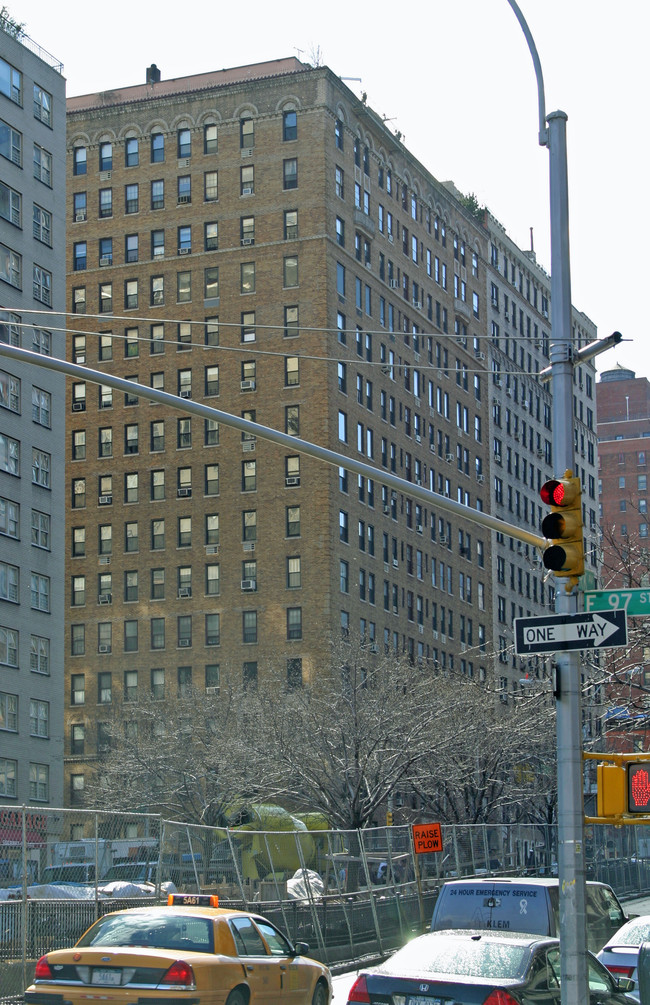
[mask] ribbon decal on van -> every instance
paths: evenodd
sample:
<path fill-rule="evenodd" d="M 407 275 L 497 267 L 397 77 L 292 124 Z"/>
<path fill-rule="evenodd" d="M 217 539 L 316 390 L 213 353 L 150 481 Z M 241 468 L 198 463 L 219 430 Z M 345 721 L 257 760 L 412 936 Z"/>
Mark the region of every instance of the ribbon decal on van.
<path fill-rule="evenodd" d="M 520 901 L 520 914 L 522 915 L 526 915 L 527 913 L 527 901 L 524 897 Z"/>

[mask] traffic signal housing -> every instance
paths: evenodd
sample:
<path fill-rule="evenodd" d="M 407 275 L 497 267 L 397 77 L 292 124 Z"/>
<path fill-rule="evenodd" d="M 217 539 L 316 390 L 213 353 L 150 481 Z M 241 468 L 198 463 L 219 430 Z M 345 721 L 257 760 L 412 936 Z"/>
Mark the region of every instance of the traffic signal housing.
<path fill-rule="evenodd" d="M 544 550 L 542 558 L 544 566 L 560 578 L 571 578 L 577 583 L 577 578 L 584 573 L 584 554 L 583 529 L 580 479 L 573 476 L 571 471 L 566 471 L 564 477 L 547 481 L 541 488 L 540 495 L 543 503 L 551 506 L 551 512 L 544 517 L 541 527 L 543 536 L 552 543 Z"/>
<path fill-rule="evenodd" d="M 388 826 L 392 826 L 393 824 L 393 812 L 389 810 L 386 814 L 386 825 Z"/>

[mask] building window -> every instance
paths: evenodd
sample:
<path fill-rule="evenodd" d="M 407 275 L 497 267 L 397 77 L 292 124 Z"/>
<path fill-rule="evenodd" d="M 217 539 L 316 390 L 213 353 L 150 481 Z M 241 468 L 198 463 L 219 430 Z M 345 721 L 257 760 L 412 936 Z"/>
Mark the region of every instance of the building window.
<path fill-rule="evenodd" d="M 0 757 L 0 796 L 15 798 L 17 794 L 16 782 L 17 772 L 17 760 Z"/>
<path fill-rule="evenodd" d="M 4 692 L 0 692 L 0 730 L 14 732 L 18 732 L 18 696 Z M 0 760 L 0 769 L 1 771 L 2 760 Z"/>
<path fill-rule="evenodd" d="M 191 132 L 189 128 L 182 128 L 178 130 L 177 139 L 177 158 L 182 159 L 191 157 Z"/>
<path fill-rule="evenodd" d="M 85 147 L 75 147 L 73 151 L 73 176 L 79 176 L 87 174 L 87 151 Z"/>
<path fill-rule="evenodd" d="M 164 180 L 156 180 L 151 182 L 151 206 L 152 210 L 155 210 L 164 208 Z"/>
<path fill-rule="evenodd" d="M 49 702 L 36 699 L 30 699 L 29 707 L 30 727 L 30 735 L 43 738 L 49 738 Z"/>
<path fill-rule="evenodd" d="M 33 161 L 33 177 L 49 187 L 52 185 L 52 156 L 50 152 L 46 150 L 38 144 L 34 142 Z"/>
<path fill-rule="evenodd" d="M 99 168 L 100 172 L 103 172 L 112 170 L 113 162 L 112 142 L 101 142 L 99 148 Z"/>
<path fill-rule="evenodd" d="M 240 168 L 240 192 L 241 196 L 248 196 L 254 194 L 254 169 L 253 165 L 248 165 Z"/>
<path fill-rule="evenodd" d="M 135 182 L 134 184 L 130 184 L 125 187 L 125 213 L 130 214 L 139 213 L 139 185 Z"/>
<path fill-rule="evenodd" d="M 160 163 L 165 161 L 165 137 L 163 133 L 156 132 L 151 134 L 151 163 Z"/>
<path fill-rule="evenodd" d="M 209 496 L 219 495 L 219 464 L 207 464 L 205 467 L 205 494 Z"/>
<path fill-rule="evenodd" d="M 291 141 L 297 139 L 297 113 L 293 110 L 283 111 L 283 141 Z"/>
<path fill-rule="evenodd" d="M 33 237 L 37 240 L 51 247 L 52 219 L 51 214 L 46 210 L 34 204 L 33 209 Z M 2 193 L 0 188 L 0 205 Z"/>
<path fill-rule="evenodd" d="M 187 204 L 191 202 L 191 176 L 179 176 L 177 180 L 177 204 Z"/>
<path fill-rule="evenodd" d="M 204 127 L 204 154 L 216 154 L 218 150 L 218 128 L 216 124 L 206 124 Z"/>
<path fill-rule="evenodd" d="M 287 589 L 297 589 L 301 587 L 301 560 L 300 556 L 287 557 Z"/>
<path fill-rule="evenodd" d="M 298 188 L 298 169 L 297 158 L 290 158 L 283 161 L 283 187 L 285 190 Z"/>
<path fill-rule="evenodd" d="M 220 614 L 215 613 L 205 615 L 205 644 L 209 646 L 220 645 Z"/>
<path fill-rule="evenodd" d="M 125 166 L 130 167 L 139 165 L 139 142 L 137 138 L 127 138 L 125 142 Z"/>
<path fill-rule="evenodd" d="M 49 799 L 49 767 L 44 764 L 29 763 L 29 794 L 30 800 L 45 802 Z"/>
<path fill-rule="evenodd" d="M 298 237 L 298 210 L 284 210 L 284 240 L 292 240 Z"/>
<path fill-rule="evenodd" d="M 152 618 L 150 623 L 151 633 L 151 649 L 158 650 L 165 648 L 165 618 Z"/>
<path fill-rule="evenodd" d="M 0 626 L 0 664 L 16 668 L 18 667 L 18 647 L 19 635 L 17 630 Z"/>
<path fill-rule="evenodd" d="M 50 480 L 51 458 L 50 454 L 37 448 L 33 448 L 32 453 L 32 483 L 48 489 L 50 488 Z"/>
<path fill-rule="evenodd" d="M 218 171 L 209 171 L 204 173 L 204 202 L 213 202 L 218 200 Z"/>
<path fill-rule="evenodd" d="M 283 264 L 283 288 L 298 287 L 298 256 L 285 256 Z"/>
<path fill-rule="evenodd" d="M 242 641 L 246 644 L 252 644 L 257 643 L 257 611 L 250 611 L 242 611 Z"/>
<path fill-rule="evenodd" d="M 302 609 L 298 607 L 287 609 L 287 640 L 293 640 L 302 639 Z M 302 671 L 300 677 L 300 683 L 302 683 Z"/>
<path fill-rule="evenodd" d="M 32 572 L 30 579 L 30 586 L 31 608 L 35 610 L 50 612 L 50 577 L 38 573 Z"/>

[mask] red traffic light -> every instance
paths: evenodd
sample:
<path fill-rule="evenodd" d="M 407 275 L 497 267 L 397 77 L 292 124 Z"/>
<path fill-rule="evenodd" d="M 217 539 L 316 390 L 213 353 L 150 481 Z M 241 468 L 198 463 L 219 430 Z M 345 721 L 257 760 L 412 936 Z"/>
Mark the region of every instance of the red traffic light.
<path fill-rule="evenodd" d="M 564 505 L 565 493 L 565 486 L 563 482 L 556 480 L 548 480 L 542 487 L 540 491 L 540 495 L 543 502 L 548 505 L 560 506 Z"/>
<path fill-rule="evenodd" d="M 628 801 L 628 812 L 650 815 L 650 762 L 628 763 L 627 789 Z"/>

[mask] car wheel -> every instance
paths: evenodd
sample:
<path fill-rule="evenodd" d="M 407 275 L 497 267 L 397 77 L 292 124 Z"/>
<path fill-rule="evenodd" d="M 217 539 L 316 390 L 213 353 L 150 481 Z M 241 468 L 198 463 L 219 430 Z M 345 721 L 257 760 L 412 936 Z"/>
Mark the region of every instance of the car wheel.
<path fill-rule="evenodd" d="M 321 982 L 319 981 L 315 988 L 312 999 L 312 1005 L 328 1005 L 328 994 L 326 986 Z"/>
<path fill-rule="evenodd" d="M 247 1005 L 248 997 L 242 989 L 236 988 L 227 996 L 226 1005 Z"/>

